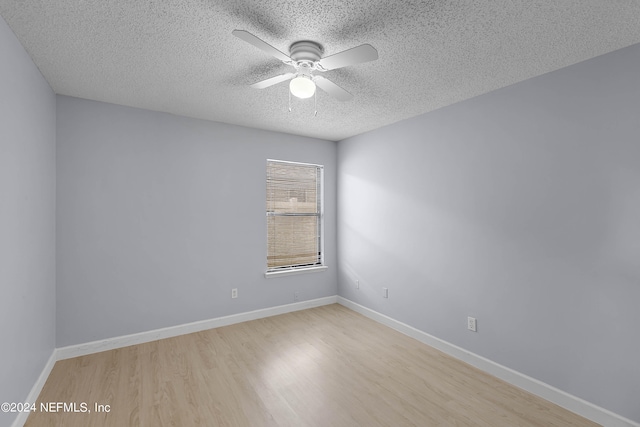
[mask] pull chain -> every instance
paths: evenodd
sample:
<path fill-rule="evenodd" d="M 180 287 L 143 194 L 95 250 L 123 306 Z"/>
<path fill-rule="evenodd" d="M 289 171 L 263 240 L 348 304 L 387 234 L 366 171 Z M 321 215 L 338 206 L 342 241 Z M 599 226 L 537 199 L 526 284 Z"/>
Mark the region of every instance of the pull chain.
<path fill-rule="evenodd" d="M 314 93 L 314 117 L 317 117 L 317 89 Z M 291 98 L 291 91 L 289 91 L 288 98 L 288 111 L 291 112 L 292 112 Z"/>
<path fill-rule="evenodd" d="M 314 93 L 314 117 L 318 116 L 317 115 L 317 90 L 315 90 Z"/>

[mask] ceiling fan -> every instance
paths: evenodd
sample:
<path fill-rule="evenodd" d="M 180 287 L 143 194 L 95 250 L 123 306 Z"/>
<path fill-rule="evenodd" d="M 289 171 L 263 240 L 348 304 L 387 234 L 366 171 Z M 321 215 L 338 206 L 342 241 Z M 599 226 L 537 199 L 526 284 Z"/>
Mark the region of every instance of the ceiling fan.
<path fill-rule="evenodd" d="M 353 98 L 352 94 L 318 73 L 324 72 L 356 64 L 372 61 L 378 59 L 378 54 L 375 48 L 368 44 L 361 45 L 323 58 L 323 46 L 317 42 L 306 40 L 297 41 L 290 45 L 288 56 L 249 32 L 242 30 L 234 30 L 232 34 L 271 55 L 288 65 L 294 67 L 295 71 L 283 74 L 252 84 L 252 88 L 262 89 L 289 80 L 290 94 L 302 99 L 312 97 L 316 92 L 316 86 L 340 101 L 347 101 Z"/>

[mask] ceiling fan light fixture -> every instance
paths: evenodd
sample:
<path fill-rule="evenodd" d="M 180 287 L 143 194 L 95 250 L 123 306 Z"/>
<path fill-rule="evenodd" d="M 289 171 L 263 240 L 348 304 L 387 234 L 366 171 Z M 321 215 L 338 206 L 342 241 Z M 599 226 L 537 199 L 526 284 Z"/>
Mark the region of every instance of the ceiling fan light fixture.
<path fill-rule="evenodd" d="M 233 35 L 281 61 L 285 64 L 294 68 L 294 72 L 286 73 L 263 80 L 251 85 L 254 89 L 263 89 L 290 80 L 289 102 L 292 95 L 302 99 L 310 98 L 316 94 L 316 85 L 329 95 L 341 101 L 348 101 L 354 96 L 330 80 L 318 74 L 313 75 L 313 71 L 322 72 L 329 71 L 352 65 L 378 60 L 378 54 L 376 49 L 370 45 L 365 44 L 324 57 L 322 57 L 324 50 L 322 44 L 308 40 L 298 40 L 289 46 L 290 57 L 249 32 L 237 29 L 232 31 Z"/>
<path fill-rule="evenodd" d="M 304 75 L 300 75 L 291 80 L 289 87 L 291 94 L 299 98 L 304 99 L 312 97 L 315 94 L 316 86 L 311 77 Z"/>

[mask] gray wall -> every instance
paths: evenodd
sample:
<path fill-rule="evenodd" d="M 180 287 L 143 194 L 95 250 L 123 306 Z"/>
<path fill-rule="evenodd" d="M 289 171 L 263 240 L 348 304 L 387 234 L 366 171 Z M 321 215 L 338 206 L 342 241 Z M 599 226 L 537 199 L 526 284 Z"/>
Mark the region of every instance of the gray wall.
<path fill-rule="evenodd" d="M 24 401 L 53 351 L 55 340 L 55 95 L 3 19 L 0 18 L 0 296 L 0 324 L 2 331 L 0 346 L 0 402 L 17 402 Z M 16 416 L 0 412 L 0 426 L 9 425 Z"/>
<path fill-rule="evenodd" d="M 640 352 L 640 64 L 640 46 L 637 45 L 338 143 L 339 295 L 639 422 L 640 370 L 637 363 Z M 466 331 L 466 316 L 478 317 L 478 333 Z M 381 298 L 381 287 L 389 287 L 389 299 Z M 354 279 L 360 279 L 360 291 L 354 289 Z"/>
<path fill-rule="evenodd" d="M 58 207 L 57 230 L 57 347 L 65 346 L 295 302 L 294 291 L 299 291 L 301 300 L 335 295 L 337 283 L 335 197 L 336 143 L 245 128 L 62 96 L 57 96 L 57 199 Z M 263 276 L 266 266 L 266 158 L 324 164 L 326 176 L 325 245 L 329 270 L 325 272 L 267 279 Z M 231 288 L 239 288 L 239 299 L 230 299 Z"/>

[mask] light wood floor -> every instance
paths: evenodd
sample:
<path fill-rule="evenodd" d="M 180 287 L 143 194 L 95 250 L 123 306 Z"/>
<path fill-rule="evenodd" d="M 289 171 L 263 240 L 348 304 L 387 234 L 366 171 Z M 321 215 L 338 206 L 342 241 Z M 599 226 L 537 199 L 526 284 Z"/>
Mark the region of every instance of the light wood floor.
<path fill-rule="evenodd" d="M 339 305 L 326 306 L 234 325 L 57 362 L 44 387 L 38 402 L 86 402 L 92 413 L 32 413 L 24 426 L 118 426 L 295 426 L 394 426 L 583 426 L 597 425 L 544 400 L 538 398 Z M 94 413 L 94 403 L 110 405 L 110 413 Z"/>

